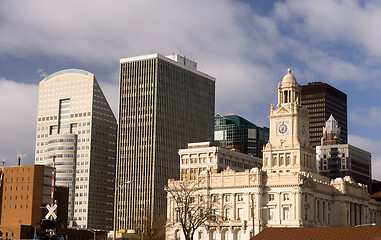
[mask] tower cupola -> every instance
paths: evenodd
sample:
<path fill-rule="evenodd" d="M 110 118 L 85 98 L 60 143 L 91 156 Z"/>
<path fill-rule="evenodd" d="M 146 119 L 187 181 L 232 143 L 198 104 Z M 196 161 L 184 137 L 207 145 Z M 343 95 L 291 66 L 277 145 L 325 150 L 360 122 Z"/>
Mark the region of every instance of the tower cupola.
<path fill-rule="evenodd" d="M 283 105 L 286 104 L 295 104 L 300 105 L 301 97 L 301 87 L 297 82 L 295 76 L 291 74 L 291 69 L 289 68 L 287 73 L 283 78 L 282 82 L 278 84 L 278 107 Z"/>

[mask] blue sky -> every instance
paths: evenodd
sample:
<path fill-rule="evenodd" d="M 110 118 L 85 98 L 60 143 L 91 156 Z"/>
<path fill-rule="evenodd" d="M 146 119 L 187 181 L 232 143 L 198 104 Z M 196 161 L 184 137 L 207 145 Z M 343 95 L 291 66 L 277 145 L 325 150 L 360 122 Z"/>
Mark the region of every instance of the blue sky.
<path fill-rule="evenodd" d="M 5 158 L 8 165 L 16 165 L 16 155 L 19 151 L 25 154 L 24 164 L 33 163 L 34 151 L 38 83 L 47 75 L 66 68 L 80 68 L 95 74 L 115 113 L 117 109 L 117 99 L 119 59 L 157 52 L 164 55 L 177 53 L 197 61 L 199 70 L 216 77 L 216 113 L 225 114 L 233 112 L 259 125 L 268 126 L 269 105 L 276 102 L 276 87 L 286 73 L 286 69 L 290 67 L 298 82 L 305 85 L 309 81 L 323 81 L 348 94 L 348 119 L 349 143 L 372 152 L 374 178 L 381 179 L 381 109 L 380 105 L 381 47 L 381 5 L 380 1 L 332 0 L 240 1 L 218 0 L 204 1 L 200 0 L 184 1 L 167 0 L 159 1 L 103 1 L 25 1 L 0 1 L 0 159 Z"/>

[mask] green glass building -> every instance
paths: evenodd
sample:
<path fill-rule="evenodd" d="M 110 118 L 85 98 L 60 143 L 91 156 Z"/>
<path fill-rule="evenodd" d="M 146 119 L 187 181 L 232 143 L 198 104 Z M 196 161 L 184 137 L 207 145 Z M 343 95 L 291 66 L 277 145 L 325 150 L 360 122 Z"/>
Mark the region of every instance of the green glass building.
<path fill-rule="evenodd" d="M 258 157 L 262 157 L 262 150 L 264 145 L 267 144 L 269 137 L 269 128 L 265 127 L 259 127 L 247 120 L 233 113 L 231 113 L 224 116 L 218 114 L 215 116 L 214 133 L 214 141 L 215 145 L 238 150 L 239 151 L 246 154 L 251 155 Z"/>

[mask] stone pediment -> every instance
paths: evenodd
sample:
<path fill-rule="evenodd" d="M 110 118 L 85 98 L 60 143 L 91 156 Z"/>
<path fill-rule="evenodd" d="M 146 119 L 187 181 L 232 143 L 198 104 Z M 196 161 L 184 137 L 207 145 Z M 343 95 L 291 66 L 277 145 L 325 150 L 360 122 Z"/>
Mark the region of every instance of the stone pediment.
<path fill-rule="evenodd" d="M 273 112 L 276 114 L 285 114 L 290 113 L 290 109 L 288 109 L 284 107 L 280 107 L 278 108 Z"/>

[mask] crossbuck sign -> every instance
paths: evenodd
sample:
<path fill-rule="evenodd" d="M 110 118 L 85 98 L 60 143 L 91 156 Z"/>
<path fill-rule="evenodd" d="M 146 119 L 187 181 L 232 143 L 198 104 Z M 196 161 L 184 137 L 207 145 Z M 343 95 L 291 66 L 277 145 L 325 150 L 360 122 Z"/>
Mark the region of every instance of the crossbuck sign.
<path fill-rule="evenodd" d="M 49 219 L 50 216 L 52 216 L 55 221 L 57 217 L 57 215 L 55 213 L 56 208 L 57 210 L 57 205 L 55 204 L 51 206 L 48 204 L 47 203 L 46 207 L 48 211 L 47 216 L 46 214 L 45 219 Z"/>

